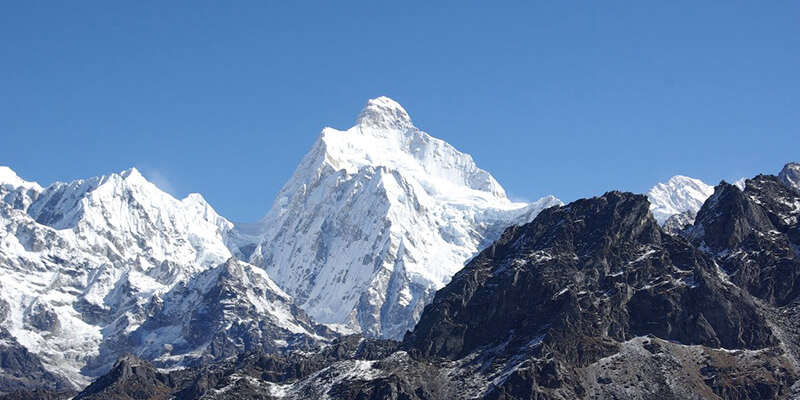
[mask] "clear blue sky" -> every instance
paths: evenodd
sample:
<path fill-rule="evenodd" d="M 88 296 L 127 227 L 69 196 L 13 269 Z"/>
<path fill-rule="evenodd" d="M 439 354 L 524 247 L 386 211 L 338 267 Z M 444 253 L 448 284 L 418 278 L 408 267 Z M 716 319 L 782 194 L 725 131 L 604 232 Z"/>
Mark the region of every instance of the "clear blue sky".
<path fill-rule="evenodd" d="M 800 1 L 508 2 L 314 2 L 124 2 L 5 1 L 0 4 L 0 163 L 14 168 L 22 177 L 42 183 L 100 175 L 134 166 L 177 196 L 200 191 L 221 214 L 236 221 L 253 221 L 266 213 L 275 195 L 324 126 L 348 128 L 367 98 L 388 95 L 405 106 L 417 126 L 470 154 L 516 198 L 533 199 L 551 193 L 567 201 L 616 188 L 641 192 L 677 173 L 697 177 L 711 183 L 766 172 L 775 174 L 786 161 L 800 161 Z"/>

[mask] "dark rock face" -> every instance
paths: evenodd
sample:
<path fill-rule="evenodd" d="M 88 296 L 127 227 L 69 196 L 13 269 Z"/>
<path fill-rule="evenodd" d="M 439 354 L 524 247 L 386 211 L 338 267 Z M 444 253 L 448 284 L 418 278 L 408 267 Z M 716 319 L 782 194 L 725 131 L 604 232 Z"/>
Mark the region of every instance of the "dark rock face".
<path fill-rule="evenodd" d="M 89 398 L 94 399 L 122 399 L 126 400 L 163 399 L 169 399 L 170 387 L 169 377 L 155 369 L 152 365 L 131 355 L 127 354 L 122 356 L 109 373 L 98 379 L 77 396 L 76 400 Z"/>
<path fill-rule="evenodd" d="M 171 396 L 180 399 L 278 398 L 395 399 L 415 400 L 453 398 L 518 399 L 634 398 L 651 399 L 753 399 L 800 398 L 797 381 L 800 350 L 800 268 L 798 264 L 800 193 L 783 178 L 763 175 L 748 180 L 744 191 L 722 182 L 700 211 L 693 225 L 668 232 L 655 223 L 645 196 L 616 192 L 543 211 L 532 223 L 507 229 L 502 238 L 478 255 L 436 295 L 413 332 L 408 333 L 402 343 L 345 337 L 318 351 L 244 355 L 220 363 L 149 377 L 152 391 L 166 385 Z M 111 379 L 102 384 L 107 388 L 122 388 L 127 380 Z M 88 394 L 85 399 L 104 398 Z"/>
<path fill-rule="evenodd" d="M 695 225 L 686 234 L 697 246 L 713 256 L 730 277 L 731 281 L 754 296 L 776 306 L 786 306 L 800 295 L 800 231 L 797 226 L 800 215 L 800 191 L 782 184 L 775 176 L 760 175 L 747 181 L 745 191 L 723 182 L 715 190 L 714 194 L 699 211 Z"/>
<path fill-rule="evenodd" d="M 627 193 L 611 192 L 601 197 L 578 201 L 565 207 L 546 210 L 531 224 L 509 230 L 500 241 L 477 257 L 438 294 L 413 332 L 406 337 L 406 344 L 427 355 L 456 359 L 487 345 L 501 343 L 511 338 L 511 345 L 522 346 L 542 334 L 545 344 L 570 362 L 585 365 L 616 351 L 616 343 L 647 334 L 687 344 L 701 344 L 713 347 L 752 349 L 764 348 L 776 343 L 772 333 L 748 296 L 719 279 L 711 260 L 682 239 L 663 233 L 648 212 L 649 203 L 645 197 Z"/>

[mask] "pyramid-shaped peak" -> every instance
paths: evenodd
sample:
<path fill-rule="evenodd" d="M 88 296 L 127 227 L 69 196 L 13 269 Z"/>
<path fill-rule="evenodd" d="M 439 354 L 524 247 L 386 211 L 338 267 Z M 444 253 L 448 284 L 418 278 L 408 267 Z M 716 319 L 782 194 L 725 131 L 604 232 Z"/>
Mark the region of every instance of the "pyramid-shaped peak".
<path fill-rule="evenodd" d="M 143 180 L 143 177 L 140 172 L 136 167 L 132 167 L 128 169 L 121 172 L 120 175 L 124 178 L 130 178 L 137 179 L 142 178 Z"/>
<path fill-rule="evenodd" d="M 356 119 L 356 125 L 367 127 L 382 129 L 390 129 L 403 130 L 413 126 L 410 117 L 406 111 L 400 104 L 388 97 L 382 96 L 377 98 L 369 100 Z"/>

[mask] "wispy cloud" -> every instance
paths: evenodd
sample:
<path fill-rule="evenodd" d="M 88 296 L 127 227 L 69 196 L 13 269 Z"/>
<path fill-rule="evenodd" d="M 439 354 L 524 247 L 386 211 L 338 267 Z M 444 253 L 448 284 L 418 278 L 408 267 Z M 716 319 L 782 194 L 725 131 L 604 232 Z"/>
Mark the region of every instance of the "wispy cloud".
<path fill-rule="evenodd" d="M 506 195 L 512 202 L 519 203 L 530 203 L 532 202 L 529 198 L 517 195 L 517 194 L 507 191 L 506 190 Z"/>
<path fill-rule="evenodd" d="M 140 167 L 140 171 L 145 178 L 149 181 L 155 185 L 160 189 L 176 197 L 176 192 L 175 188 L 170 181 L 164 172 L 158 169 L 152 167 L 146 166 Z"/>

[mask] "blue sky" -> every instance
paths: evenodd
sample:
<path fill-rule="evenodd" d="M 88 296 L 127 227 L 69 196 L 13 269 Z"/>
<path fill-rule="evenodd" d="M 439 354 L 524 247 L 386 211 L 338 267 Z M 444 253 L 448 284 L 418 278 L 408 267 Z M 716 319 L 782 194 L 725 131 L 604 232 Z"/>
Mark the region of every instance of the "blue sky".
<path fill-rule="evenodd" d="M 639 2 L 408 2 L 176 2 L 4 2 L 0 5 L 0 165 L 9 165 L 26 179 L 47 183 L 99 175 L 133 166 L 177 196 L 200 191 L 221 214 L 236 221 L 253 221 L 266 213 L 275 195 L 324 126 L 348 129 L 367 98 L 388 95 L 403 104 L 418 127 L 470 154 L 517 199 L 533 199 L 551 193 L 567 201 L 616 189 L 641 192 L 677 173 L 711 182 L 778 171 L 786 161 L 800 161 L 800 1 Z"/>

